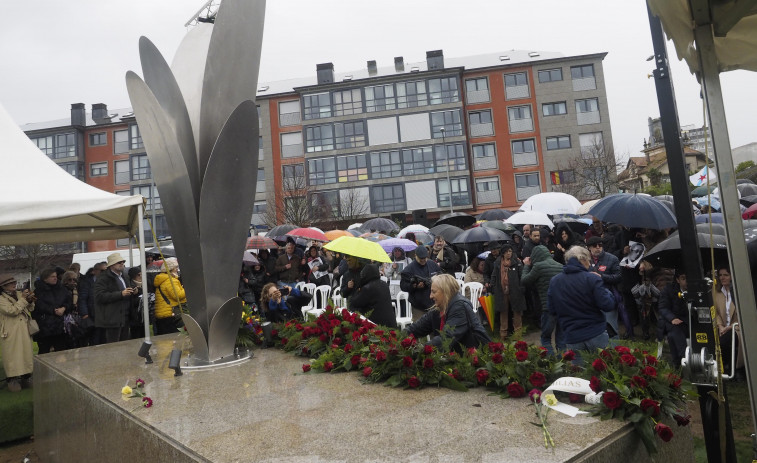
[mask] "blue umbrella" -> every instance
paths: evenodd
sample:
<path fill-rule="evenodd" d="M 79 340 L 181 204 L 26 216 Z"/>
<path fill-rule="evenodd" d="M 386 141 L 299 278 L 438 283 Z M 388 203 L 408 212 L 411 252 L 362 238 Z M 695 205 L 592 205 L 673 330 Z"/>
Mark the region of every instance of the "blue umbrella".
<path fill-rule="evenodd" d="M 388 253 L 392 252 L 393 248 L 399 247 L 406 252 L 414 250 L 419 246 L 414 242 L 406 239 L 398 238 L 391 238 L 380 241 L 378 242 L 384 250 Z"/>
<path fill-rule="evenodd" d="M 590 208 L 589 214 L 609 223 L 614 223 L 630 227 L 655 229 L 660 230 L 677 226 L 676 218 L 673 214 L 664 204 L 650 196 L 637 194 L 623 193 L 617 193 L 601 199 Z"/>
<path fill-rule="evenodd" d="M 711 214 L 702 214 L 695 216 L 695 220 L 697 224 L 706 223 L 713 222 L 711 223 L 721 224 L 724 222 L 722 213 L 713 213 Z"/>

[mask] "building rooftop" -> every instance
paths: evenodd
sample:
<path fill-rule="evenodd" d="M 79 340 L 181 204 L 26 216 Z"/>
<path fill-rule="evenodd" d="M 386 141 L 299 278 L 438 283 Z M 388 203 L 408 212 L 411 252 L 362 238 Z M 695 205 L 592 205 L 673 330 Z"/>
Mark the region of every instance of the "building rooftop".
<path fill-rule="evenodd" d="M 62 127 L 67 127 L 71 126 L 71 117 L 53 120 L 29 123 L 20 125 L 21 130 L 25 132 L 52 129 Z M 134 117 L 132 108 L 124 108 L 120 109 L 109 109 L 108 113 L 110 117 L 110 123 L 116 123 L 128 118 L 129 119 Z M 86 111 L 86 127 L 90 127 L 103 124 L 102 122 L 98 123 L 93 120 L 91 111 Z"/>

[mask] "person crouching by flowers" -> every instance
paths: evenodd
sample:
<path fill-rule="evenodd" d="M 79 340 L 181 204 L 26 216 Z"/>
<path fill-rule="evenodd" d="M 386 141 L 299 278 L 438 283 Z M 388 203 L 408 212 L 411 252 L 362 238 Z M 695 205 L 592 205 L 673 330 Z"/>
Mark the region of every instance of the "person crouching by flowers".
<path fill-rule="evenodd" d="M 463 348 L 479 347 L 483 343 L 487 343 L 491 341 L 478 316 L 473 312 L 471 302 L 459 293 L 459 284 L 454 277 L 448 274 L 439 274 L 431 277 L 431 291 L 430 296 L 435 305 L 422 317 L 407 328 L 408 333 L 418 338 L 432 335 L 431 344 L 437 347 L 442 345 L 441 333 L 447 330 L 454 339 L 452 346 L 454 350 L 461 352 Z"/>
<path fill-rule="evenodd" d="M 268 283 L 263 288 L 261 292 L 261 307 L 265 312 L 267 319 L 272 322 L 282 322 L 297 317 L 287 303 L 282 290 L 288 294 L 299 297 L 301 294 L 299 290 L 285 285 L 280 290 L 275 283 Z"/>

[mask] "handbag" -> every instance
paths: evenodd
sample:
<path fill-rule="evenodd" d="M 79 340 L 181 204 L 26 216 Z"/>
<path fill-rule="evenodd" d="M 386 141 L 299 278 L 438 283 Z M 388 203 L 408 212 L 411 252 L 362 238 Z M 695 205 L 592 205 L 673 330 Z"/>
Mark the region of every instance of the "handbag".
<path fill-rule="evenodd" d="M 39 332 L 40 330 L 39 326 L 36 320 L 32 319 L 27 313 L 27 323 L 29 335 L 32 336 Z"/>
<path fill-rule="evenodd" d="M 181 304 L 177 305 L 175 305 L 171 306 L 172 311 L 174 318 L 181 319 L 182 314 L 183 312 L 183 308 Z M 159 286 L 158 290 L 163 298 L 167 305 L 170 305 L 170 302 Z"/>

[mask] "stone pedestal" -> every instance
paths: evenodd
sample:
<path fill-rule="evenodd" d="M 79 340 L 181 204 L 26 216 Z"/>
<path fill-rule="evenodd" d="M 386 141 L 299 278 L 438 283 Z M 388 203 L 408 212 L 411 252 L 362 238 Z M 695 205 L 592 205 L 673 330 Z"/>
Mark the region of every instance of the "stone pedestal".
<path fill-rule="evenodd" d="M 481 388 L 461 393 L 445 389 L 403 390 L 361 383 L 359 373 L 302 373 L 301 366 L 305 360 L 275 349 L 256 350 L 254 359 L 240 365 L 207 371 L 188 371 L 176 378 L 168 367 L 168 355 L 175 344 L 180 346 L 184 339 L 180 334 L 155 337 L 152 354 L 155 363 L 148 365 L 136 355 L 142 340 L 131 341 L 43 355 L 35 358 L 35 430 L 37 453 L 44 462 L 103 461 L 178 462 L 191 461 L 236 462 L 264 461 L 269 462 L 561 462 L 651 461 L 631 426 L 614 420 L 603 422 L 585 415 L 573 418 L 550 411 L 549 427 L 557 446 L 554 451 L 544 449 L 541 429 L 531 424 L 537 418 L 527 399 L 502 399 Z M 660 443 L 660 450 L 654 461 L 694 461 L 690 429 L 674 427 L 675 437 L 669 444 Z M 145 393 L 155 401 L 150 409 L 139 408 L 139 399 L 124 399 L 120 392 L 127 380 L 132 387 L 137 377 L 146 380 Z"/>

